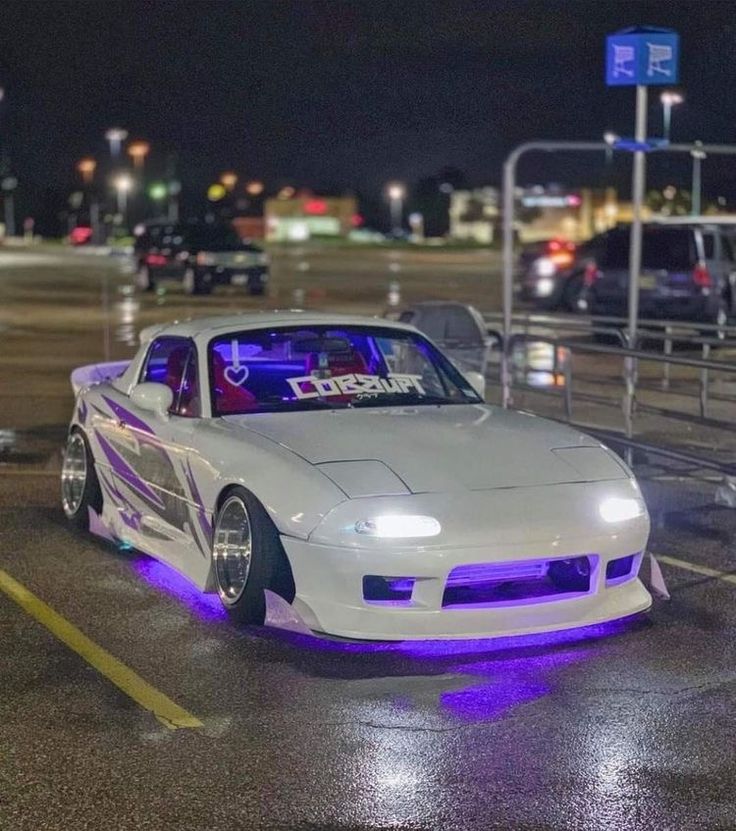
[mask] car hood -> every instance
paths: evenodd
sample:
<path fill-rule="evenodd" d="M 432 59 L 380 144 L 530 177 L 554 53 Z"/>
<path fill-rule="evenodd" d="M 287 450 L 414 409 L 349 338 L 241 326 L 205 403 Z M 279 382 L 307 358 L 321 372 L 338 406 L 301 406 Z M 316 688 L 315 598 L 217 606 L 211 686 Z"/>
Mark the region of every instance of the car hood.
<path fill-rule="evenodd" d="M 391 470 L 412 493 L 523 487 L 624 478 L 629 475 L 622 463 L 593 439 L 568 427 L 527 414 L 485 405 L 453 405 L 410 408 L 362 409 L 228 416 L 223 419 L 231 428 L 251 430 L 287 448 L 312 464 L 324 466 L 328 476 L 338 462 L 374 462 L 380 462 Z"/>

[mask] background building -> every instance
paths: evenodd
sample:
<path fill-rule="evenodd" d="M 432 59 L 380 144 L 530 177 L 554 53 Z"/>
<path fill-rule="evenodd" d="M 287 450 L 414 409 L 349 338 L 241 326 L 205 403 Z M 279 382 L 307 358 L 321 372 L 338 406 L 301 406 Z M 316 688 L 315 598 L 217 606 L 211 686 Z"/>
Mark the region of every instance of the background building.
<path fill-rule="evenodd" d="M 270 198 L 265 201 L 265 229 L 266 239 L 270 241 L 300 241 L 315 237 L 347 237 L 350 232 L 360 221 L 357 212 L 357 201 L 353 196 L 330 197 L 315 196 L 310 194 L 298 194 L 290 198 Z"/>

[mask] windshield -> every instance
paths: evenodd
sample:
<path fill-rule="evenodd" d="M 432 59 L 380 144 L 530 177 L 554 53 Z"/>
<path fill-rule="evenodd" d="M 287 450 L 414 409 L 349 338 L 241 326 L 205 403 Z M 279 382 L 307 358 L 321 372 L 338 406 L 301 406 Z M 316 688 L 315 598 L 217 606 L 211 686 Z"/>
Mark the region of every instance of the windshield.
<path fill-rule="evenodd" d="M 693 233 L 688 229 L 659 229 L 645 228 L 643 234 L 642 268 L 656 270 L 690 270 L 697 260 Z M 629 230 L 616 229 L 608 235 L 605 253 L 600 264 L 603 268 L 618 269 L 627 269 L 629 262 Z"/>
<path fill-rule="evenodd" d="M 194 225 L 187 227 L 185 234 L 188 243 L 191 247 L 209 250 L 230 250 L 242 247 L 242 242 L 238 234 L 231 226 L 223 225 Z"/>
<path fill-rule="evenodd" d="M 418 334 L 377 326 L 327 326 L 319 325 L 230 333 L 211 340 L 208 353 L 213 415 L 362 407 L 411 406 L 477 403 L 481 400 L 464 378 L 436 348 Z"/>

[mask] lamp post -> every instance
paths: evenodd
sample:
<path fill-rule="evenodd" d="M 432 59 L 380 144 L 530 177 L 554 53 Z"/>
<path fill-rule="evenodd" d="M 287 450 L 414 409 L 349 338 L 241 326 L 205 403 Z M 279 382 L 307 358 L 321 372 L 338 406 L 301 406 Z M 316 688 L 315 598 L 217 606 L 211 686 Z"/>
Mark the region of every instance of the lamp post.
<path fill-rule="evenodd" d="M 701 149 L 702 145 L 702 141 L 694 141 L 696 147 L 691 150 L 690 154 L 693 160 L 692 177 L 691 215 L 696 216 L 701 215 L 702 172 L 701 169 L 702 161 L 706 158 L 707 154 Z"/>
<path fill-rule="evenodd" d="M 387 190 L 390 206 L 392 232 L 398 236 L 402 230 L 403 204 L 403 200 L 405 196 L 405 190 L 404 186 L 398 183 L 393 183 L 388 186 Z"/>
<path fill-rule="evenodd" d="M 87 185 L 91 184 L 93 179 L 97 164 L 96 160 L 92 158 L 83 158 L 78 162 L 76 167 L 82 178 L 82 181 Z"/>
<path fill-rule="evenodd" d="M 117 211 L 122 217 L 123 224 L 125 224 L 126 219 L 128 194 L 132 191 L 133 181 L 130 175 L 126 173 L 121 173 L 116 176 L 113 182 L 117 198 Z"/>
<path fill-rule="evenodd" d="M 660 98 L 663 108 L 663 138 L 668 142 L 670 141 L 671 125 L 671 115 L 673 106 L 683 103 L 683 97 L 679 93 L 667 90 L 661 93 Z"/>
<path fill-rule="evenodd" d="M 607 146 L 605 153 L 605 161 L 608 166 L 612 161 L 614 144 L 620 139 L 619 135 L 611 131 L 606 131 L 603 135 L 603 139 Z"/>
<path fill-rule="evenodd" d="M 112 127 L 105 132 L 105 137 L 109 144 L 110 152 L 112 158 L 115 159 L 119 157 L 122 143 L 128 136 L 128 131 L 118 127 Z"/>
<path fill-rule="evenodd" d="M 133 161 L 133 165 L 136 170 L 140 171 L 143 169 L 146 157 L 150 151 L 150 146 L 148 142 L 139 140 L 133 142 L 128 146 L 127 151 Z"/>

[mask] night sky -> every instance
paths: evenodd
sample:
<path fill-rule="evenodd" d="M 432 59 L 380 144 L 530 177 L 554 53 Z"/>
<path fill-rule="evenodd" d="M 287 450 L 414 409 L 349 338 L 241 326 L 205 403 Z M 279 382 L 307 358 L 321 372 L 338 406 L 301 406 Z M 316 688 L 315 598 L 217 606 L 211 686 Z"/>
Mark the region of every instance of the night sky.
<path fill-rule="evenodd" d="M 533 138 L 598 139 L 607 128 L 626 135 L 633 133 L 633 90 L 607 90 L 603 81 L 603 45 L 605 34 L 638 22 L 675 28 L 682 36 L 681 86 L 688 100 L 673 113 L 673 139 L 736 142 L 736 16 L 733 3 L 716 0 L 648 2 L 551 2 L 459 2 L 455 0 L 311 0 L 95 2 L 1 2 L 0 79 L 7 93 L 0 107 L 0 148 L 9 155 L 20 184 L 18 196 L 25 210 L 33 210 L 44 186 L 66 187 L 74 181 L 74 162 L 87 153 L 105 157 L 104 130 L 115 123 L 152 142 L 152 168 L 162 167 L 166 153 L 176 153 L 180 178 L 190 190 L 201 189 L 225 169 L 264 179 L 270 188 L 284 182 L 326 190 L 356 189 L 374 195 L 389 178 L 413 182 L 450 164 L 462 170 L 471 184 L 498 183 L 503 155 L 516 143 Z M 601 174 L 601 161 L 559 160 L 552 164 L 536 159 L 523 168 L 522 179 L 582 183 Z M 736 197 L 736 161 L 706 165 L 705 184 Z M 681 175 L 674 162 L 659 171 L 654 163 L 652 177 Z M 652 103 L 653 128 L 661 129 L 660 109 Z"/>

